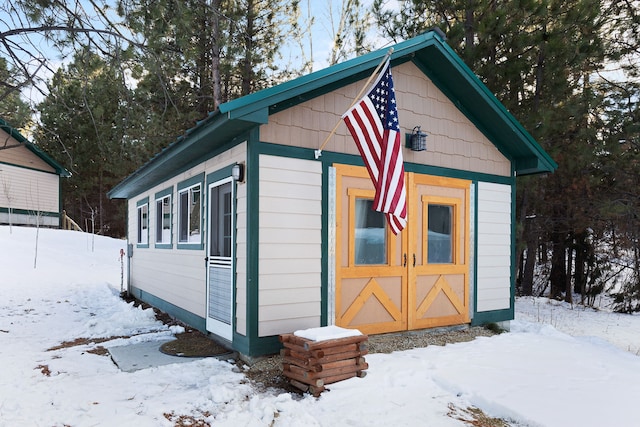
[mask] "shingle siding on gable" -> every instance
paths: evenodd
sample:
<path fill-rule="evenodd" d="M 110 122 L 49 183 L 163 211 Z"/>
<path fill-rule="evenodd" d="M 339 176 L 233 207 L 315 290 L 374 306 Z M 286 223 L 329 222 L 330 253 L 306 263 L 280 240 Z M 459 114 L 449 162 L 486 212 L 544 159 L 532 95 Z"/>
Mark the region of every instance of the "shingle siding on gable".
<path fill-rule="evenodd" d="M 416 152 L 405 149 L 403 153 L 405 162 L 422 164 L 503 176 L 511 176 L 511 163 L 413 63 L 409 62 L 392 68 L 402 133 L 411 133 L 414 126 L 422 125 L 422 131 L 428 134 L 426 151 Z M 346 111 L 359 90 L 365 84 L 364 80 L 336 90 L 270 116 L 269 123 L 260 128 L 260 141 L 286 145 L 318 149 L 341 116 Z M 341 124 L 323 150 L 358 155 L 357 149 L 345 126 Z M 404 134 L 401 140 L 404 146 Z"/>

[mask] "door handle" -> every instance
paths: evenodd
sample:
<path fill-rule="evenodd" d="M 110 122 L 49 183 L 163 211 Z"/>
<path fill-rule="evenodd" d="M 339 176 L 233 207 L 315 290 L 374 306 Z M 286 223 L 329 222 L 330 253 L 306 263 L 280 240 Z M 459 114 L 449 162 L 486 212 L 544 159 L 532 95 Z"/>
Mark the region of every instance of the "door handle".
<path fill-rule="evenodd" d="M 407 263 L 407 255 L 406 253 L 403 255 L 404 257 L 403 267 L 406 267 Z"/>
<path fill-rule="evenodd" d="M 417 266 L 416 265 L 416 256 L 414 252 L 413 257 L 413 267 Z"/>

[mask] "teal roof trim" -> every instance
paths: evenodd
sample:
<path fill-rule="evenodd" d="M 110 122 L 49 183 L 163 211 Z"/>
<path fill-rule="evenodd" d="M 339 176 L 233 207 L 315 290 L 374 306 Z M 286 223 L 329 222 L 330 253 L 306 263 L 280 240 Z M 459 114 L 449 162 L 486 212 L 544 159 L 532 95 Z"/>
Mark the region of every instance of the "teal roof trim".
<path fill-rule="evenodd" d="M 222 104 L 215 112 L 211 113 L 109 192 L 109 198 L 129 198 L 183 171 L 197 159 L 226 144 L 235 138 L 268 121 L 269 115 L 296 105 L 351 83 L 367 78 L 390 50 L 385 48 Z M 553 172 L 558 166 L 447 44 L 441 32 L 433 30 L 395 45 L 391 57 L 392 66 L 412 60 L 487 137 L 513 164 L 517 175 Z"/>
<path fill-rule="evenodd" d="M 392 64 L 397 64 L 411 60 L 430 78 L 497 147 L 504 155 L 515 163 L 515 170 L 518 175 L 552 172 L 557 169 L 557 165 L 522 126 L 480 80 L 445 41 L 444 37 L 439 31 L 433 30 L 395 45 L 391 56 Z M 220 105 L 220 110 L 231 118 L 244 116 L 268 108 L 271 112 L 280 111 L 334 89 L 337 81 L 340 86 L 368 77 L 388 52 L 388 47 L 287 82 Z"/>
<path fill-rule="evenodd" d="M 53 168 L 60 177 L 70 177 L 71 173 L 58 163 L 46 153 L 36 145 L 30 142 L 21 134 L 14 127 L 10 126 L 7 122 L 0 118 L 0 128 L 36 155 Z"/>
<path fill-rule="evenodd" d="M 200 121 L 145 164 L 122 181 L 106 194 L 111 198 L 130 198 L 144 191 L 152 186 L 160 183 L 194 166 L 194 162 L 203 161 L 211 156 L 217 150 L 229 144 L 233 144 L 237 137 L 244 135 L 252 127 L 258 126 L 260 122 L 256 122 L 261 117 L 245 117 L 235 120 L 230 120 L 224 115 L 217 111 Z"/>
<path fill-rule="evenodd" d="M 285 109 L 279 104 L 284 103 L 290 106 L 303 102 L 316 96 L 320 93 L 328 92 L 327 87 L 334 88 L 337 81 L 342 86 L 370 75 L 387 53 L 389 48 L 375 51 L 330 67 L 228 102 L 220 105 L 220 111 L 227 114 L 231 118 L 248 114 L 256 110 L 266 108 L 280 110 Z M 393 46 L 392 59 L 401 59 L 421 48 L 427 42 L 436 36 L 434 32 L 429 32 Z"/>

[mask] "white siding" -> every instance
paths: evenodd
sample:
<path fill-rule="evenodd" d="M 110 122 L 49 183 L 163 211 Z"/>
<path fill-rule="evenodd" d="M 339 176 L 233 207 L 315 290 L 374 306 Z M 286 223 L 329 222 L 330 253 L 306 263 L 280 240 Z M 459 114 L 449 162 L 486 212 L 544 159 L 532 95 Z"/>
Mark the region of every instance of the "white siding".
<path fill-rule="evenodd" d="M 321 162 L 261 155 L 260 162 L 259 230 L 260 234 L 259 254 L 259 337 L 291 332 L 298 329 L 320 326 L 321 284 L 321 199 L 322 171 Z"/>
<path fill-rule="evenodd" d="M 511 200 L 511 186 L 507 185 L 479 182 L 478 187 L 478 220 L 477 237 L 478 241 L 477 254 L 477 312 L 506 309 L 510 308 L 511 300 Z"/>
<path fill-rule="evenodd" d="M 53 212 L 58 213 L 60 200 L 59 195 L 59 181 L 60 177 L 56 174 L 50 173 L 4 164 L 0 164 L 0 207 L 21 210 L 47 212 Z"/>
<path fill-rule="evenodd" d="M 238 162 L 246 162 L 246 142 L 220 155 L 208 160 L 169 180 L 164 182 L 133 198 L 128 201 L 129 222 L 128 224 L 129 242 L 134 243 L 133 257 L 131 259 L 131 285 L 201 317 L 206 317 L 206 279 L 205 250 L 177 249 L 177 184 L 203 172 L 205 172 L 205 183 L 202 189 L 203 215 L 207 213 L 206 175 Z M 173 186 L 172 199 L 172 249 L 155 249 L 156 210 L 154 194 Z M 238 184 L 237 189 L 237 262 L 237 287 L 239 296 L 244 295 L 246 286 L 246 184 Z M 137 232 L 137 217 L 136 212 L 137 202 L 145 198 L 149 197 L 149 248 L 136 248 Z M 241 317 L 237 318 L 238 332 L 245 333 L 245 308 L 238 306 L 237 312 Z M 204 221 L 203 239 L 205 240 L 207 223 Z"/>

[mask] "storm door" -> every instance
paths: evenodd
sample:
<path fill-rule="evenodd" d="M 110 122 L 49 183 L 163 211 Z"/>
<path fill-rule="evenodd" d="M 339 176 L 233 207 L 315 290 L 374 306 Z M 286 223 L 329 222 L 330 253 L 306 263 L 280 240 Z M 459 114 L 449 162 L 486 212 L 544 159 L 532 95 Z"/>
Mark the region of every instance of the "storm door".
<path fill-rule="evenodd" d="M 233 294 L 234 218 L 234 205 L 233 182 L 231 178 L 209 184 L 209 200 L 207 260 L 207 305 L 206 326 L 208 331 L 228 340 L 232 339 Z"/>

